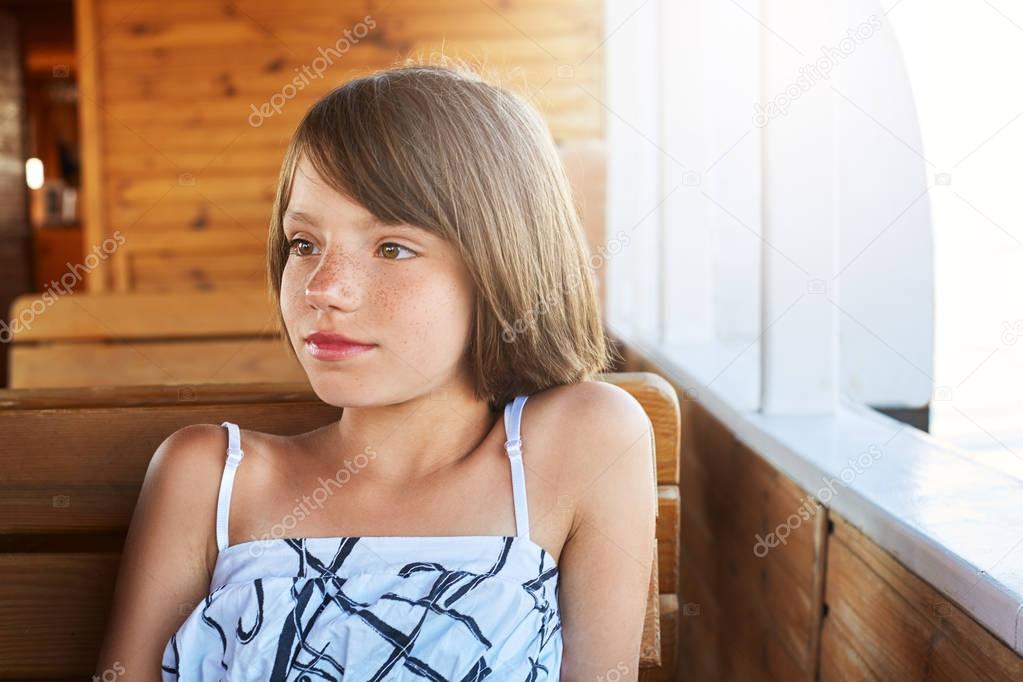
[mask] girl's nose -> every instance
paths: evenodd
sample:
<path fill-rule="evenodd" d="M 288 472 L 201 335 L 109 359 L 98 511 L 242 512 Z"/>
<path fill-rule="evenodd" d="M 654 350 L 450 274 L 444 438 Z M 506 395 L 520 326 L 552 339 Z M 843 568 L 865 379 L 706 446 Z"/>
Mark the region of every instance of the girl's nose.
<path fill-rule="evenodd" d="M 321 310 L 332 308 L 343 310 L 352 310 L 358 308 L 362 301 L 364 276 L 363 268 L 356 259 L 335 251 L 321 256 L 317 265 L 310 275 L 305 288 L 305 296 L 310 305 Z"/>

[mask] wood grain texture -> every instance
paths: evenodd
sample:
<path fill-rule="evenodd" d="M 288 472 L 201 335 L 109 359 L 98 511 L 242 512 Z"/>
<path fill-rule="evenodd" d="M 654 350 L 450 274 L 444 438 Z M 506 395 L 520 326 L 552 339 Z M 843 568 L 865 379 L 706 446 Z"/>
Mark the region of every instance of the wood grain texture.
<path fill-rule="evenodd" d="M 204 292 L 178 292 L 171 294 L 125 294 L 113 292 L 93 295 L 75 295 L 56 299 L 39 314 L 33 314 L 33 307 L 39 305 L 39 295 L 24 295 L 16 299 L 11 308 L 11 318 L 31 319 L 31 324 L 15 333 L 13 342 L 17 344 L 74 340 L 85 341 L 143 339 L 170 340 L 174 338 L 260 335 L 269 336 L 275 332 L 275 314 L 268 295 L 261 291 Z"/>
<path fill-rule="evenodd" d="M 62 677 L 90 678 L 101 643 L 103 631 L 100 626 L 108 619 L 119 560 L 119 553 L 42 553 L 36 554 L 0 553 L 0 679 L 52 679 Z"/>
<path fill-rule="evenodd" d="M 867 680 L 1023 680 L 1023 659 L 962 610 L 960 606 L 915 575 L 840 516 L 833 514 L 834 531 L 830 538 L 826 592 L 828 610 L 822 633 L 821 681 L 856 679 Z"/>
<path fill-rule="evenodd" d="M 671 485 L 659 485 L 658 490 L 658 513 L 656 527 L 656 537 L 659 544 L 658 560 L 660 592 L 676 594 L 678 589 L 680 519 L 680 499 L 677 486 Z"/>
<path fill-rule="evenodd" d="M 200 256 L 204 238 L 219 230 L 265 235 L 278 168 L 289 137 L 307 108 L 332 87 L 410 57 L 442 52 L 484 66 L 490 79 L 526 97 L 540 110 L 557 141 L 596 140 L 603 138 L 603 14 L 601 0 L 505 0 L 500 3 L 460 0 L 424 3 L 405 0 L 334 2 L 299 0 L 286 6 L 261 0 L 226 3 L 185 0 L 171 4 L 154 0 L 77 0 L 87 249 L 120 230 L 127 242 L 90 274 L 89 290 L 148 291 L 201 290 L 260 286 L 261 256 L 257 248 L 237 256 L 231 277 L 218 272 L 213 258 Z M 176 252 L 178 240 L 199 245 L 191 253 L 162 260 L 147 250 L 147 243 L 160 242 Z M 279 112 L 250 125 L 251 111 L 285 92 L 287 97 Z M 339 39 L 349 41 L 326 63 L 321 50 L 337 49 Z"/>
<path fill-rule="evenodd" d="M 11 365 L 10 384 L 11 388 L 49 388 L 108 385 L 113 386 L 156 384 L 197 385 L 226 382 L 243 384 L 254 381 L 273 381 L 292 382 L 302 380 L 306 375 L 297 360 L 290 356 L 283 341 L 275 339 L 240 338 L 228 340 L 154 343 L 133 342 L 114 344 L 86 342 L 53 346 L 13 347 L 10 352 Z"/>
<path fill-rule="evenodd" d="M 808 501 L 805 493 L 742 444 L 699 403 L 673 384 L 681 409 L 679 494 L 681 499 L 678 654 L 680 679 L 702 680 L 813 680 L 816 669 L 816 643 L 820 620 L 820 588 L 827 515 L 824 510 L 791 519 Z M 760 558 L 753 552 L 758 538 L 791 521 L 793 528 L 785 541 Z M 657 372 L 657 368 L 632 349 L 624 348 L 625 370 Z"/>
<path fill-rule="evenodd" d="M 197 385 L 217 383 L 306 382 L 306 374 L 281 335 L 272 302 L 261 290 L 196 293 L 142 294 L 109 292 L 58 297 L 48 303 L 36 294 L 19 297 L 12 306 L 14 341 L 9 351 L 11 388 L 43 388 L 151 385 Z"/>
<path fill-rule="evenodd" d="M 104 180 L 103 161 L 105 145 L 101 129 L 99 46 L 100 28 L 97 24 L 96 9 L 96 0 L 75 0 L 75 37 L 77 84 L 80 99 L 78 110 L 80 131 L 81 183 L 83 238 L 87 246 L 100 244 L 108 234 L 104 209 Z M 108 290 L 109 283 L 104 270 L 100 268 L 86 272 L 85 280 L 86 290 L 96 293 Z"/>

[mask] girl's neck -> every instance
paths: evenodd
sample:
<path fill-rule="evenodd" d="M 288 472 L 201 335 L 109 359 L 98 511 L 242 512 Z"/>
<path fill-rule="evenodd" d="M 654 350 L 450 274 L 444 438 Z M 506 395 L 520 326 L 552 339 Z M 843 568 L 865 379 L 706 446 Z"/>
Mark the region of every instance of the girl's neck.
<path fill-rule="evenodd" d="M 502 415 L 491 411 L 486 402 L 475 398 L 471 388 L 446 387 L 398 404 L 369 407 L 347 407 L 333 432 L 338 448 L 330 448 L 334 452 L 344 452 L 348 460 L 361 453 L 368 457 L 368 463 L 360 474 L 387 487 L 402 487 L 414 484 L 431 475 L 456 465 L 477 450 L 482 442 L 492 435 Z"/>

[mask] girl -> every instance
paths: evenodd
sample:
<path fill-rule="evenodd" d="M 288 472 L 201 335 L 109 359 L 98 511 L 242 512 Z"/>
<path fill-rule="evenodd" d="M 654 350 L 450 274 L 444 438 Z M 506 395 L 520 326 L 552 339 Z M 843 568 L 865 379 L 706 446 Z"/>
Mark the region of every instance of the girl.
<path fill-rule="evenodd" d="M 610 366 L 585 244 L 558 152 L 540 115 L 524 100 L 463 68 L 409 63 L 348 82 L 320 99 L 301 120 L 284 158 L 269 230 L 268 279 L 291 348 L 321 400 L 344 409 L 342 419 L 294 437 L 242 430 L 231 422 L 183 427 L 163 441 L 151 461 L 129 531 L 99 672 L 120 662 L 130 679 L 554 680 L 635 679 L 653 554 L 656 495 L 649 422 L 639 403 L 622 389 L 593 378 Z"/>

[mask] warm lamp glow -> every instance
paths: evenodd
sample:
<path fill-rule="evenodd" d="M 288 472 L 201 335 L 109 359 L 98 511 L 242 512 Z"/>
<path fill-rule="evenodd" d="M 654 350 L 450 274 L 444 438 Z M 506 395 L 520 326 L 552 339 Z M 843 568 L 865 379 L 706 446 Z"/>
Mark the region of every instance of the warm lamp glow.
<path fill-rule="evenodd" d="M 40 189 L 44 183 L 44 173 L 43 162 L 38 158 L 29 158 L 25 164 L 25 171 L 27 184 L 29 188 L 33 190 Z"/>

